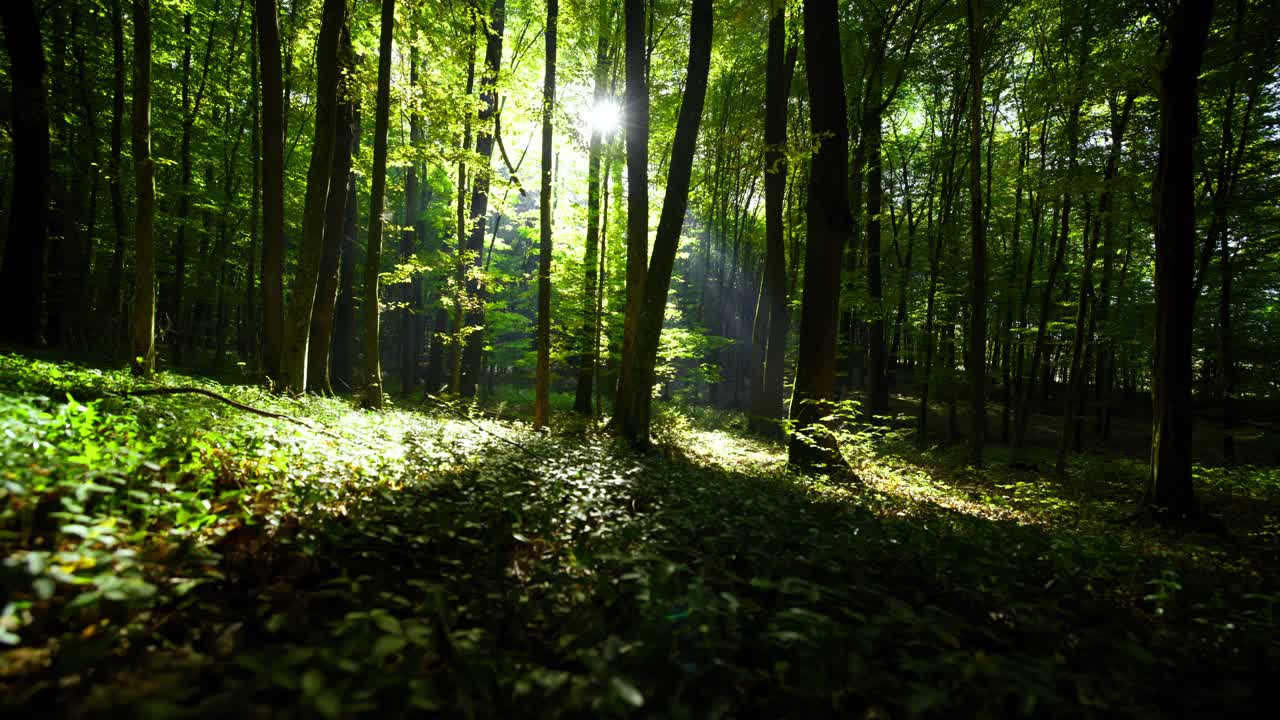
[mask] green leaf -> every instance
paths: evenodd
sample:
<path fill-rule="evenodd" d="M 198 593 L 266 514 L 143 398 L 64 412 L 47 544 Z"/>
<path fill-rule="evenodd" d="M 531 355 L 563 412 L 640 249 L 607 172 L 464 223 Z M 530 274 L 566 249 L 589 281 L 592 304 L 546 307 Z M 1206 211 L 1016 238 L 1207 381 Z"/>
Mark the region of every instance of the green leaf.
<path fill-rule="evenodd" d="M 614 676 L 610 681 L 610 685 L 614 692 L 625 702 L 633 707 L 638 708 L 643 706 L 645 700 L 643 694 L 629 681 L 621 677 Z"/>

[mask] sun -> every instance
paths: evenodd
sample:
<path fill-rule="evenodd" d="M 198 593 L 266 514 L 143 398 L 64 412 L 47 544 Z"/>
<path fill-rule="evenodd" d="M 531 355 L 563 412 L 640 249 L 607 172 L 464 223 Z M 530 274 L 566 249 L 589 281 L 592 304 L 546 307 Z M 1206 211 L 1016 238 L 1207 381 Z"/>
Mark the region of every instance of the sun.
<path fill-rule="evenodd" d="M 584 118 L 589 129 L 606 134 L 616 129 L 620 123 L 621 110 L 616 103 L 606 101 L 588 108 L 585 113 Z"/>

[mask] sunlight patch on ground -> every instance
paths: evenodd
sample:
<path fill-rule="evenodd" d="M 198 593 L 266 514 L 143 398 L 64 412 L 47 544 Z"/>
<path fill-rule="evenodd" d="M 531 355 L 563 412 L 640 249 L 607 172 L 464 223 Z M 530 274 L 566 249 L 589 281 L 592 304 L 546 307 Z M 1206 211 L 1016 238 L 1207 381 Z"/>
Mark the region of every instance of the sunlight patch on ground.
<path fill-rule="evenodd" d="M 861 464 L 856 470 L 870 489 L 907 503 L 894 509 L 891 514 L 909 516 L 928 506 L 945 509 L 988 520 L 1012 521 L 1022 524 L 1040 524 L 1040 520 L 1020 510 L 996 504 L 974 497 L 972 493 L 938 480 L 926 469 L 917 466 L 891 464 L 881 459 Z"/>
<path fill-rule="evenodd" d="M 785 465 L 786 455 L 779 446 L 766 442 L 747 438 L 719 430 L 694 430 L 690 433 L 691 441 L 685 450 L 700 459 L 728 470 L 776 470 Z"/>

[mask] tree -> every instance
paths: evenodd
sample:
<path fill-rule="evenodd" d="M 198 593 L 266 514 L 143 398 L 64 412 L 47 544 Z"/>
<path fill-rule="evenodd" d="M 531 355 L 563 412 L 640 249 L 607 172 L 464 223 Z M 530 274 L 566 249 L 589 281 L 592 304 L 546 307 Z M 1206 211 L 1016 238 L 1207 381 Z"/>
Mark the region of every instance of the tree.
<path fill-rule="evenodd" d="M 711 0 L 692 0 L 688 67 L 672 147 L 666 189 L 652 254 L 643 283 L 643 305 L 635 322 L 636 336 L 634 347 L 633 373 L 629 384 L 620 383 L 619 395 L 629 394 L 629 412 L 625 415 L 619 414 L 619 432 L 635 447 L 647 447 L 649 440 L 653 379 L 675 257 L 686 212 L 699 126 L 706 94 L 712 47 L 713 17 Z"/>
<path fill-rule="evenodd" d="M 476 141 L 476 154 L 480 157 L 481 166 L 472 183 L 470 214 L 466 253 L 472 256 L 472 269 L 465 283 L 469 305 L 465 320 L 468 329 L 462 354 L 461 373 L 459 386 L 460 394 L 465 397 L 475 397 L 482 368 L 484 345 L 484 304 L 488 296 L 479 276 L 483 266 L 484 241 L 491 174 L 490 166 L 495 142 L 495 121 L 498 107 L 496 86 L 502 63 L 503 36 L 505 28 L 506 0 L 493 0 L 488 27 L 484 74 L 481 79 L 480 97 L 482 104 Z"/>
<path fill-rule="evenodd" d="M 786 5 L 778 3 L 772 10 L 769 25 L 767 56 L 764 132 L 765 156 L 765 264 L 752 345 L 763 346 L 763 352 L 756 352 L 757 374 L 752 377 L 751 426 L 754 432 L 781 436 L 786 335 L 789 324 L 787 302 L 784 213 L 784 204 L 788 173 L 787 146 L 787 103 L 797 55 L 795 44 L 788 47 L 786 33 Z"/>
<path fill-rule="evenodd" d="M 644 300 L 644 285 L 648 259 L 648 183 L 649 105 L 646 41 L 646 9 L 644 0 L 624 0 L 625 86 L 624 108 L 627 180 L 627 212 L 626 295 L 620 367 L 612 424 L 616 426 L 627 421 L 632 412 L 635 383 L 634 376 L 636 325 Z"/>
<path fill-rule="evenodd" d="M 134 159 L 136 191 L 135 232 L 135 273 L 132 363 L 134 373 L 145 376 L 153 373 L 155 358 L 155 305 L 156 283 L 154 237 L 155 192 L 154 163 L 151 154 L 151 14 L 150 0 L 133 0 L 134 44 L 134 79 L 132 117 L 132 150 Z"/>
<path fill-rule="evenodd" d="M 364 293 L 363 297 L 365 372 L 362 404 L 368 408 L 382 408 L 382 380 L 381 376 L 379 330 L 380 314 L 379 275 L 381 270 L 382 239 L 387 157 L 387 137 L 389 122 L 392 44 L 394 29 L 394 0 L 382 0 L 374 142 L 374 151 L 370 201 L 369 231 L 365 259 Z"/>
<path fill-rule="evenodd" d="M 542 151 L 540 209 L 540 234 L 536 342 L 536 371 L 533 427 L 537 429 L 544 427 L 549 418 L 551 280 L 552 246 L 553 112 L 555 106 L 558 0 L 546 0 L 545 53 L 545 74 L 543 88 L 542 129 Z"/>
<path fill-rule="evenodd" d="M 280 35 L 275 0 L 255 0 L 258 41 L 261 66 L 260 70 L 262 101 L 262 198 L 263 242 L 261 279 L 263 296 L 262 309 L 262 354 L 265 371 L 270 377 L 279 378 L 284 339 L 284 293 L 283 288 L 284 256 L 285 126 Z"/>
<path fill-rule="evenodd" d="M 1155 280 L 1156 310 L 1152 385 L 1153 417 L 1151 465 L 1143 502 L 1161 518 L 1174 522 L 1193 522 L 1200 512 L 1193 488 L 1191 467 L 1192 429 L 1191 383 L 1195 236 L 1194 178 L 1194 142 L 1198 129 L 1198 79 L 1212 11 L 1212 0 L 1181 0 L 1166 23 L 1168 46 L 1162 59 L 1158 77 L 1159 103 L 1159 148 L 1154 193 L 1156 257 Z"/>
<path fill-rule="evenodd" d="M 334 137 L 339 113 L 336 108 L 339 79 L 338 47 L 342 27 L 345 22 L 346 0 L 325 0 L 320 32 L 317 42 L 317 80 L 313 148 L 307 180 L 301 239 L 301 252 L 285 327 L 286 334 L 279 376 L 279 390 L 300 392 L 306 389 L 307 361 L 311 324 L 324 246 L 326 208 L 331 178 L 335 143 Z"/>
<path fill-rule="evenodd" d="M 170 312 L 177 331 L 177 341 L 173 347 L 175 361 L 183 362 L 186 349 L 192 343 L 191 313 L 184 301 L 187 283 L 188 244 L 187 239 L 190 209 L 191 184 L 193 168 L 192 147 L 193 132 L 205 95 L 216 33 L 214 21 L 210 22 L 198 84 L 193 96 L 191 83 L 193 16 L 189 11 L 183 17 L 183 45 L 181 90 L 182 116 L 179 158 L 180 175 L 178 199 L 177 233 L 174 243 L 174 280 Z M 221 13 L 221 2 L 214 7 L 214 19 Z"/>
<path fill-rule="evenodd" d="M 828 416 L 834 396 L 838 311 L 844 243 L 853 226 L 848 193 L 848 132 L 843 75 L 840 57 L 839 19 L 836 0 L 807 0 L 804 9 L 804 39 L 809 96 L 811 136 L 820 139 L 811 161 L 806 219 L 805 284 L 802 298 L 796 376 L 790 411 L 793 432 L 788 447 L 788 463 L 804 471 L 841 464 L 838 445 L 824 417 Z"/>
<path fill-rule="evenodd" d="M 972 392 L 970 441 L 971 461 L 976 465 L 981 465 L 986 426 L 986 402 L 985 391 L 986 369 L 986 243 L 981 180 L 983 62 L 982 50 L 984 41 L 983 16 L 983 0 L 969 0 L 967 5 L 969 25 L 969 72 L 971 80 L 969 117 L 970 143 L 969 171 L 970 177 L 970 219 L 972 242 L 972 264 L 970 274 L 970 322 L 968 355 L 966 362 Z"/>
<path fill-rule="evenodd" d="M 328 182 L 322 251 L 314 310 L 312 314 L 307 362 L 307 389 L 332 395 L 330 353 L 337 329 L 335 314 L 339 288 L 339 273 L 343 252 L 352 252 L 345 245 L 347 234 L 346 218 L 350 214 L 348 185 L 353 153 L 357 150 L 354 102 L 351 97 L 352 90 L 344 79 L 352 69 L 350 34 L 345 22 L 341 32 L 341 46 L 339 58 L 340 79 L 337 94 L 337 104 L 330 173 Z"/>
<path fill-rule="evenodd" d="M 49 122 L 47 100 L 47 79 L 38 18 L 34 0 L 16 0 L 5 3 L 1 16 L 9 55 L 12 90 L 13 173 L 17 181 L 13 183 L 4 258 L 0 270 L 4 306 L 9 317 L 0 327 L 0 340 L 31 345 L 41 344 L 41 314 L 44 289 L 49 187 Z"/>
<path fill-rule="evenodd" d="M 125 103 L 125 77 L 126 73 L 123 28 L 124 20 L 121 0 L 111 0 L 112 66 L 112 114 L 110 136 L 110 152 L 107 171 L 111 204 L 113 239 L 113 250 L 109 274 L 99 301 L 99 326 L 107 329 L 109 346 L 116 349 L 121 335 L 121 318 L 124 312 L 124 273 L 126 225 L 121 174 L 123 169 L 122 156 Z"/>
<path fill-rule="evenodd" d="M 600 320 L 598 305 L 603 293 L 598 265 L 603 256 L 600 250 L 601 230 L 601 191 L 602 187 L 601 160 L 603 145 L 603 131 L 598 127 L 593 127 L 589 138 L 588 159 L 588 190 L 586 244 L 583 261 L 584 267 L 584 307 L 581 330 L 579 362 L 574 411 L 585 416 L 592 412 L 592 391 L 593 379 L 598 367 L 599 355 L 598 351 Z M 595 108 L 601 108 L 606 99 L 610 57 L 609 36 L 613 22 L 613 13 L 606 10 L 608 3 L 601 3 L 594 73 L 593 103 Z"/>

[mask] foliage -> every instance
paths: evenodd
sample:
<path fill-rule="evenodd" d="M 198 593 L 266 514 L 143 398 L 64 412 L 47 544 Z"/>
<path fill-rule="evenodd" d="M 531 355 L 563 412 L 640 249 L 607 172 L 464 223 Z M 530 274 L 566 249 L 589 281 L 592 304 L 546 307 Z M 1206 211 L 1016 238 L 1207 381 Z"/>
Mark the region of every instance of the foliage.
<path fill-rule="evenodd" d="M 787 475 L 776 447 L 739 436 L 740 418 L 702 407 L 659 405 L 663 456 L 635 456 L 597 435 L 553 436 L 444 405 L 433 415 L 406 410 L 362 413 L 335 399 L 275 399 L 249 387 L 201 383 L 224 394 L 320 424 L 341 439 L 242 413 L 200 397 L 120 398 L 135 382 L 120 373 L 6 354 L 0 364 L 3 397 L 5 642 L 0 678 L 8 711 L 72 707 L 91 714 L 220 717 L 243 712 L 348 718 L 434 712 L 450 715 L 629 716 L 1146 716 L 1260 708 L 1275 701 L 1267 674 L 1277 661 L 1276 495 L 1269 474 L 1210 471 L 1203 491 L 1211 504 L 1248 491 L 1261 516 L 1249 538 L 1173 534 L 1131 524 L 1113 500 L 1132 481 L 1122 462 L 1099 459 L 1072 469 L 1072 481 L 1091 485 L 1088 498 L 1061 480 L 997 466 L 973 471 L 947 451 L 921 450 L 895 430 L 844 436 L 862 486 Z M 202 382 L 169 374 L 163 383 Z"/>

